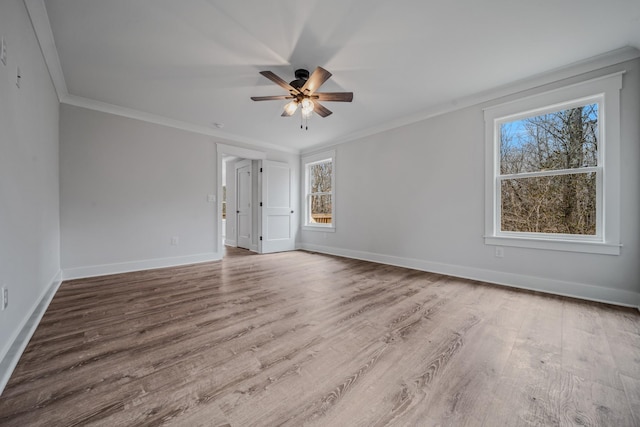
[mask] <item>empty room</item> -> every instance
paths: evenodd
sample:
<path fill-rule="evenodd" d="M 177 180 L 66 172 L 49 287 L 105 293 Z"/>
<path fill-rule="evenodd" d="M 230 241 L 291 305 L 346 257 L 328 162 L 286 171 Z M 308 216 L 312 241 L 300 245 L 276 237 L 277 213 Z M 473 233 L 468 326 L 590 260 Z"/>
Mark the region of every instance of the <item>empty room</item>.
<path fill-rule="evenodd" d="M 0 0 L 0 426 L 565 426 L 639 426 L 640 418 L 640 2 L 620 0 L 509 1 L 255 0 Z"/>

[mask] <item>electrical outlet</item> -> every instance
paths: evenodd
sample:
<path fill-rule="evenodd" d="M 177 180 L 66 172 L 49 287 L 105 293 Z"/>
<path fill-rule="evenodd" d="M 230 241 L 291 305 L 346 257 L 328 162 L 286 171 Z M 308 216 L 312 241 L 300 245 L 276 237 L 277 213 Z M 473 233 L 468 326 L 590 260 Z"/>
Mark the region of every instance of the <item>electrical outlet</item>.
<path fill-rule="evenodd" d="M 1 38 L 0 47 L 0 60 L 6 67 L 7 61 L 7 51 L 6 42 L 4 37 Z"/>
<path fill-rule="evenodd" d="M 171 245 L 177 246 L 179 243 L 179 237 L 177 236 L 172 236 L 170 241 Z"/>
<path fill-rule="evenodd" d="M 495 248 L 495 257 L 502 258 L 504 257 L 504 248 L 499 246 L 498 246 L 496 247 Z"/>
<path fill-rule="evenodd" d="M 0 298 L 0 306 L 1 310 L 5 310 L 8 306 L 8 289 L 7 287 L 3 287 L 2 289 L 1 287 Z"/>

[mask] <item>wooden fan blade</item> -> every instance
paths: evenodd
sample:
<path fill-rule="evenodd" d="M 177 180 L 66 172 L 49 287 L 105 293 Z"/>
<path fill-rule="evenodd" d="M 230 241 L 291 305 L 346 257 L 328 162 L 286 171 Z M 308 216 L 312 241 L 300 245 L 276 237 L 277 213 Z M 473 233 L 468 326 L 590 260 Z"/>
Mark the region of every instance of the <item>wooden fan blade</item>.
<path fill-rule="evenodd" d="M 270 71 L 261 71 L 260 74 L 277 84 L 282 87 L 286 90 L 293 94 L 297 94 L 299 91 L 293 87 L 285 81 Z"/>
<path fill-rule="evenodd" d="M 322 117 L 326 117 L 332 114 L 332 111 L 331 111 L 316 101 L 314 101 L 314 112 L 315 112 Z"/>
<path fill-rule="evenodd" d="M 281 100 L 292 99 L 295 97 L 288 95 L 280 95 L 276 96 L 263 96 L 251 97 L 252 100 L 257 101 L 277 100 Z"/>
<path fill-rule="evenodd" d="M 330 78 L 332 74 L 326 70 L 321 67 L 317 67 L 308 79 L 300 90 L 304 94 L 310 95 L 314 93 L 324 82 Z"/>
<path fill-rule="evenodd" d="M 320 101 L 345 102 L 352 102 L 353 98 L 353 92 L 331 92 L 329 93 L 316 93 L 311 97 Z"/>

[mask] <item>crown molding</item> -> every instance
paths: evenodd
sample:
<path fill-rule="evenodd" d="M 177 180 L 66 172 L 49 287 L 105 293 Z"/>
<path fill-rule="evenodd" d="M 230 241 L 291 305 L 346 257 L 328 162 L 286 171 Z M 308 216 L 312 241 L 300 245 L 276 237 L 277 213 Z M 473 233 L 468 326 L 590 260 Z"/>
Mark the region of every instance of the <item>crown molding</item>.
<path fill-rule="evenodd" d="M 50 24 L 47 11 L 43 0 L 23 0 L 28 13 L 51 79 L 60 102 L 68 93 L 62 69 Z"/>
<path fill-rule="evenodd" d="M 206 127 L 145 112 L 72 95 L 68 92 L 45 5 L 43 0 L 23 0 L 28 12 L 45 61 L 60 102 L 68 104 L 149 122 L 244 144 L 295 154 L 304 154 L 314 152 L 324 148 L 341 144 L 425 120 L 464 108 L 494 100 L 555 82 L 640 57 L 640 51 L 634 47 L 628 46 L 518 81 L 432 107 L 413 115 L 407 116 L 345 135 L 301 150 L 222 132 Z"/>
<path fill-rule="evenodd" d="M 207 127 L 169 118 L 135 109 L 120 106 L 73 95 L 67 95 L 59 102 L 65 104 L 111 114 L 165 126 L 221 139 L 226 141 L 244 144 L 256 147 L 295 154 L 299 154 L 299 150 L 249 138 L 240 137 L 235 135 L 215 130 Z"/>
<path fill-rule="evenodd" d="M 627 61 L 640 58 L 640 51 L 633 47 L 628 46 L 558 68 L 524 79 L 442 104 L 438 105 L 415 114 L 349 134 L 336 139 L 312 146 L 302 150 L 301 154 L 311 153 L 327 147 L 334 146 L 422 121 L 465 108 L 484 103 L 497 100 L 504 97 L 526 91 L 608 67 Z"/>
<path fill-rule="evenodd" d="M 23 0 L 27 10 L 44 59 L 60 103 L 71 105 L 139 120 L 213 137 L 232 142 L 288 153 L 299 154 L 300 150 L 258 140 L 243 137 L 215 130 L 207 127 L 169 118 L 135 109 L 124 107 L 70 94 L 67 88 L 61 64 L 54 39 L 44 0 Z"/>

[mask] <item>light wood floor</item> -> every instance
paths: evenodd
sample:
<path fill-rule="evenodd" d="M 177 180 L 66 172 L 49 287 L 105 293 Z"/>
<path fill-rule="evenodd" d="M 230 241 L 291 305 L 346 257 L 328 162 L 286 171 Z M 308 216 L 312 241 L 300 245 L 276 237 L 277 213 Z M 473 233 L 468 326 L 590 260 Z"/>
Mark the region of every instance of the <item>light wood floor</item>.
<path fill-rule="evenodd" d="M 220 262 L 64 282 L 54 298 L 0 400 L 0 426 L 134 425 L 229 426 L 313 425 L 328 426 L 438 425 L 465 426 L 571 425 L 640 426 L 640 316 L 638 311 L 526 292 L 395 267 L 304 252 L 258 255 L 231 249 L 227 258 Z"/>

